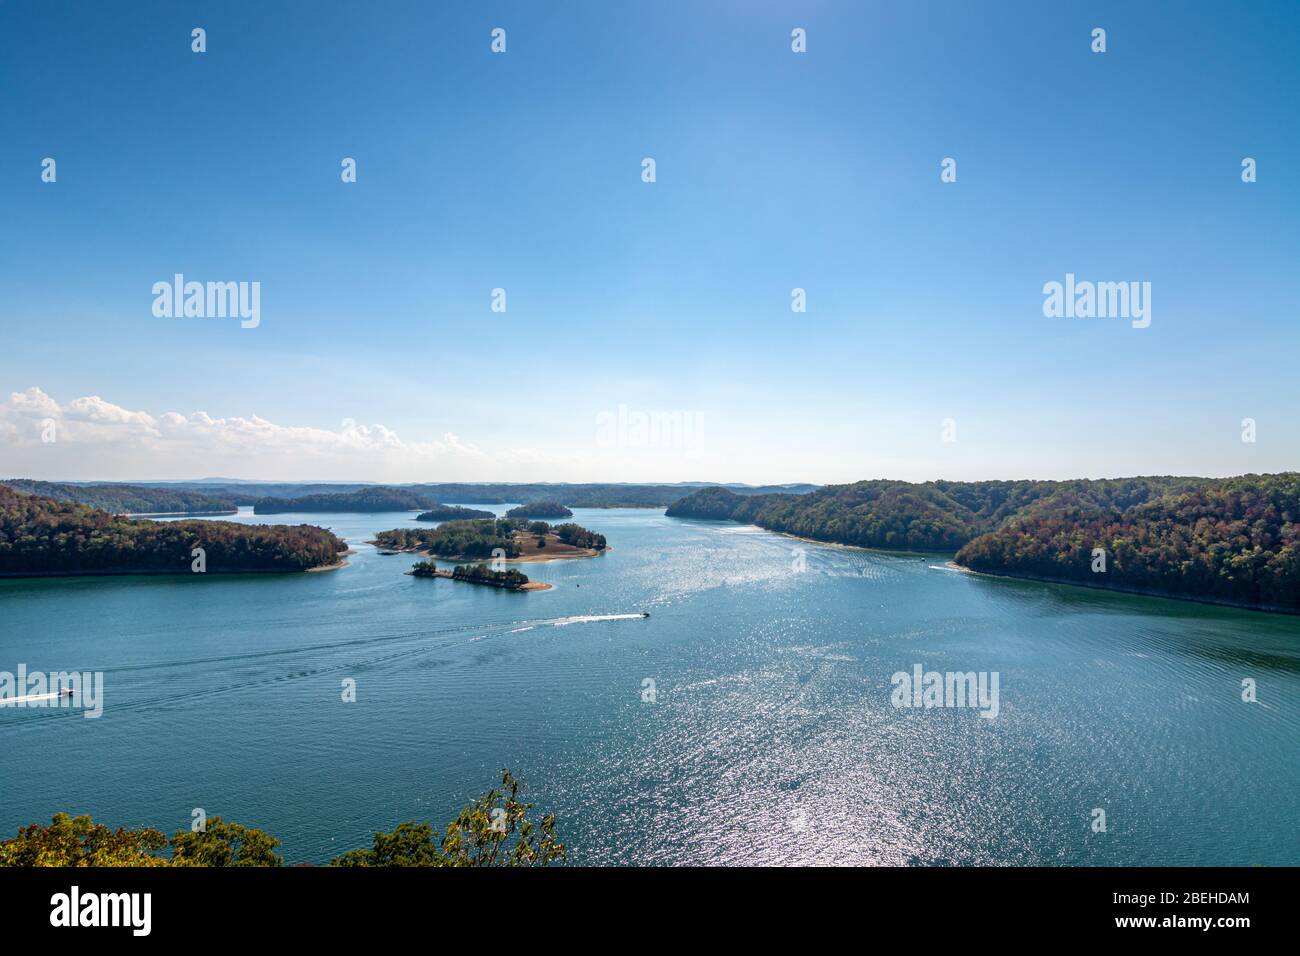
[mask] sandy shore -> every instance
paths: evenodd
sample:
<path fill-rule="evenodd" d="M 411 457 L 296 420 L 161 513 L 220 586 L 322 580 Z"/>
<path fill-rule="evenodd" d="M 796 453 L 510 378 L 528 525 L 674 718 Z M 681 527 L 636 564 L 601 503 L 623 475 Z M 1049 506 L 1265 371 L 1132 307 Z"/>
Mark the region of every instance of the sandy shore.
<path fill-rule="evenodd" d="M 468 557 L 461 555 L 436 555 L 425 549 L 385 549 L 373 542 L 371 544 L 376 546 L 379 554 L 389 556 L 401 554 L 410 554 L 447 562 L 470 563 L 490 563 L 498 560 L 507 564 L 534 563 L 599 557 L 613 548 L 607 547 L 601 551 L 574 548 L 562 551 L 556 550 L 546 553 L 541 551 L 512 558 L 497 559 L 490 557 Z"/>
<path fill-rule="evenodd" d="M 602 551 L 597 551 L 593 549 L 573 549 L 572 551 L 558 552 L 548 554 L 539 552 L 535 554 L 503 559 L 505 563 L 543 563 L 553 561 L 599 557 L 612 548 L 607 547 Z M 450 560 L 463 560 L 461 559 L 446 559 Z"/>
<path fill-rule="evenodd" d="M 306 569 L 306 573 L 316 573 L 336 570 L 347 566 L 349 563 L 345 558 L 335 563 L 327 565 L 322 565 Z"/>
<path fill-rule="evenodd" d="M 322 565 L 306 569 L 308 573 L 322 572 L 336 570 L 346 566 L 350 563 L 345 559 L 357 553 L 354 549 L 350 549 L 338 553 L 340 559 L 333 564 Z"/>

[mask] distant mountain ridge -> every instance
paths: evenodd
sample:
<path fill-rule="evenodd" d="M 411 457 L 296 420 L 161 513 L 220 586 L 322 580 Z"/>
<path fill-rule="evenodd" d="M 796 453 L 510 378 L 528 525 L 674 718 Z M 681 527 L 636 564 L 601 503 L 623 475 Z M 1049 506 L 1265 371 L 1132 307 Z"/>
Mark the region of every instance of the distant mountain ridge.
<path fill-rule="evenodd" d="M 431 509 L 441 504 L 435 497 L 409 490 L 379 486 L 363 488 L 355 491 L 338 493 L 312 494 L 299 497 L 260 497 L 254 502 L 253 513 L 260 515 L 296 512 L 301 513 L 317 512 L 334 513 L 347 512 L 370 513 Z"/>
<path fill-rule="evenodd" d="M 159 493 L 185 491 L 217 498 L 239 506 L 254 506 L 262 499 L 301 499 L 308 496 L 350 494 L 370 488 L 423 496 L 431 502 L 474 504 L 499 504 L 546 500 L 556 500 L 570 508 L 667 507 L 694 488 L 708 486 L 708 483 L 644 484 L 614 483 L 421 483 L 413 484 L 244 482 L 231 480 L 224 483 L 192 482 L 169 482 L 153 484 L 126 483 L 116 487 L 153 490 Z M 801 493 L 816 489 L 814 484 L 748 486 L 735 484 L 726 486 L 738 494 Z M 92 485 L 73 482 L 61 483 L 70 500 L 92 503 L 72 495 Z"/>
<path fill-rule="evenodd" d="M 234 513 L 237 509 L 236 501 L 226 496 L 175 488 L 158 488 L 125 484 L 81 484 L 48 482 L 25 479 L 4 479 L 0 484 L 22 494 L 36 495 L 58 501 L 82 504 L 115 514 L 221 514 Z"/>

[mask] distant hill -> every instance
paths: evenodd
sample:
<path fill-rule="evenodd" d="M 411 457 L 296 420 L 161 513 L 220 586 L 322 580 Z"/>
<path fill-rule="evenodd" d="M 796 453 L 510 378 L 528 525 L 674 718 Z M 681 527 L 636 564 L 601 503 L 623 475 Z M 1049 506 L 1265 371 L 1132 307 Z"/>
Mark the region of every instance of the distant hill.
<path fill-rule="evenodd" d="M 814 540 L 883 549 L 955 553 L 955 562 L 978 571 L 1253 607 L 1300 612 L 1300 472 L 1215 479 L 1158 476 L 1101 480 L 1047 481 L 929 482 L 922 484 L 881 480 L 821 488 L 805 495 L 740 496 L 724 488 L 703 488 L 674 503 L 665 513 L 673 517 L 739 521 Z M 1104 550 L 1105 570 L 1096 570 L 1095 549 Z"/>
<path fill-rule="evenodd" d="M 129 484 L 86 484 L 56 483 L 23 479 L 7 479 L 0 483 L 19 493 L 37 495 L 56 500 L 82 504 L 114 514 L 224 514 L 237 512 L 235 500 L 225 496 L 174 488 L 162 488 Z"/>
<path fill-rule="evenodd" d="M 341 493 L 314 494 L 291 498 L 261 497 L 254 502 L 254 513 L 259 515 L 289 513 L 380 512 L 432 509 L 440 504 L 433 496 L 409 490 L 379 486 Z"/>
<path fill-rule="evenodd" d="M 381 487 L 428 496 L 432 501 L 468 504 L 498 504 L 544 500 L 556 500 L 570 508 L 665 507 L 706 483 L 650 484 L 595 483 L 579 484 L 549 483 L 516 484 L 506 483 L 431 483 L 384 486 L 359 483 L 216 483 L 184 482 L 169 485 L 230 499 L 240 505 L 253 505 L 262 498 L 300 498 L 313 495 L 334 495 Z M 799 494 L 813 490 L 818 486 L 807 484 L 768 486 L 728 485 L 734 493 L 744 495 L 775 493 Z"/>

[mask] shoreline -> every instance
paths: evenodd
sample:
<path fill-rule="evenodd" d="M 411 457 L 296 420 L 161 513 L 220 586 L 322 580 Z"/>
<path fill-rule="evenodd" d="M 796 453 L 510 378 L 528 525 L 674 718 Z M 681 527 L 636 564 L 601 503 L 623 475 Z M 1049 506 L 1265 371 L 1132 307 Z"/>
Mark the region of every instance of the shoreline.
<path fill-rule="evenodd" d="M 240 514 L 238 508 L 233 510 L 213 511 L 186 511 L 166 512 L 120 513 L 113 516 L 131 519 L 147 519 L 165 517 L 220 517 Z"/>
<path fill-rule="evenodd" d="M 201 574 L 189 571 L 145 570 L 42 571 L 34 572 L 0 572 L 0 580 L 10 580 L 48 578 L 151 576 L 164 577 L 201 577 L 212 574 L 229 575 L 243 574 L 258 575 L 287 575 L 331 571 L 347 566 L 349 562 L 345 558 L 336 562 L 304 568 L 280 569 L 253 568 L 245 569 L 217 570 L 211 569 Z"/>
<path fill-rule="evenodd" d="M 575 549 L 575 552 L 561 553 L 544 556 L 540 554 L 510 558 L 494 559 L 490 556 L 486 557 L 447 556 L 435 554 L 425 549 L 412 548 L 392 549 L 385 549 L 374 541 L 368 541 L 381 555 L 390 556 L 402 554 L 412 554 L 441 561 L 463 563 L 487 563 L 497 559 L 506 564 L 533 563 L 546 563 L 552 561 L 582 559 L 599 557 L 613 549 L 608 546 L 600 551 L 589 549 Z"/>
<path fill-rule="evenodd" d="M 1300 609 L 1273 605 L 1253 604 L 1221 598 L 1193 596 L 1133 587 L 1122 587 L 1028 574 L 979 571 L 957 563 L 951 559 L 944 563 L 949 569 L 970 575 L 995 579 L 1027 581 L 1085 588 L 1092 590 L 1208 605 L 1265 613 L 1295 616 L 1300 615 Z"/>
<path fill-rule="evenodd" d="M 738 527 L 750 527 L 803 542 L 822 546 L 890 555 L 927 558 L 943 556 L 946 569 L 962 573 L 994 579 L 1017 580 L 1086 588 L 1091 590 L 1139 596 L 1289 616 L 1300 616 L 1300 609 L 1274 605 L 1253 604 L 1229 599 L 1178 594 L 1141 588 L 1116 586 L 1026 574 L 980 571 L 956 563 L 947 551 L 930 552 L 894 550 L 823 541 L 763 527 L 752 522 L 730 522 Z M 702 519 L 726 521 L 730 519 Z"/>
<path fill-rule="evenodd" d="M 353 548 L 339 553 L 339 558 L 335 563 L 315 566 L 310 568 L 304 569 L 304 573 L 317 573 L 331 571 L 340 569 L 349 565 L 347 558 L 357 553 Z"/>
<path fill-rule="evenodd" d="M 613 548 L 607 546 L 605 549 L 599 551 L 592 549 L 575 549 L 569 552 L 544 555 L 540 553 L 513 558 L 503 559 L 505 563 L 546 563 L 551 561 L 593 558 L 601 557 Z"/>
<path fill-rule="evenodd" d="M 696 520 L 725 521 L 739 528 L 751 527 L 767 533 L 775 534 L 794 540 L 826 547 L 896 556 L 908 556 L 928 559 L 951 555 L 955 552 L 941 550 L 937 551 L 922 551 L 880 548 L 828 541 L 803 536 L 792 533 L 763 527 L 752 522 L 736 522 L 729 519 L 705 519 L 684 518 L 676 520 Z"/>
<path fill-rule="evenodd" d="M 441 569 L 436 569 L 433 574 L 417 574 L 412 570 L 404 571 L 404 575 L 419 578 L 439 578 L 508 591 L 519 592 L 529 592 L 553 589 L 554 585 L 547 583 L 530 581 L 522 586 L 507 586 L 484 580 L 479 581 L 455 577 L 452 572 Z"/>

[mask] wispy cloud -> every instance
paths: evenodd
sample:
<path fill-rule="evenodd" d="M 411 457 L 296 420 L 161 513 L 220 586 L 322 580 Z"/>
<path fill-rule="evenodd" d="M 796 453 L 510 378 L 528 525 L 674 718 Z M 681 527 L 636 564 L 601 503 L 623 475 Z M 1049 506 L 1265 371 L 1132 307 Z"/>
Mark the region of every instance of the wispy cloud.
<path fill-rule="evenodd" d="M 467 477 L 542 459 L 538 452 L 526 449 L 490 454 L 450 432 L 433 441 L 406 441 L 385 425 L 343 421 L 336 429 L 275 423 L 257 415 L 216 418 L 201 410 L 187 414 L 171 411 L 155 414 L 123 407 L 94 395 L 60 403 L 36 386 L 12 394 L 0 406 L 0 440 L 3 444 L 6 476 L 33 475 L 72 477 L 194 477 L 222 473 L 281 479 L 309 477 L 375 477 L 379 480 L 427 480 L 431 475 Z"/>

